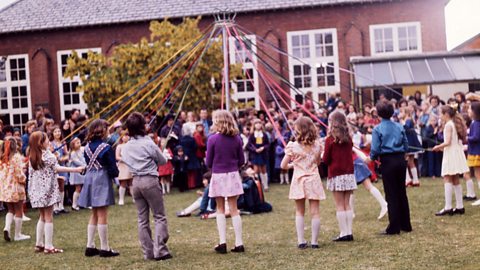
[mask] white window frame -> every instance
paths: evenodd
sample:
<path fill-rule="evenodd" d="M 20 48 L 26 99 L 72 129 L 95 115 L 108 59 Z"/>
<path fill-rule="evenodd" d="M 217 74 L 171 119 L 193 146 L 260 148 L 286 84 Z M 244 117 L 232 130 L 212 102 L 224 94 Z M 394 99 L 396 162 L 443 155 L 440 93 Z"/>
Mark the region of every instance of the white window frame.
<path fill-rule="evenodd" d="M 2 57 L 6 57 L 5 63 L 6 81 L 0 81 L 0 88 L 7 88 L 7 96 L 2 99 L 7 99 L 8 109 L 0 109 L 0 115 L 8 115 L 10 124 L 13 127 L 21 128 L 20 129 L 23 135 L 25 122 L 32 119 L 32 113 L 30 81 L 29 58 L 29 54 L 19 54 L 15 55 L 8 55 Z M 25 79 L 21 80 L 11 81 L 11 74 L 10 59 L 21 59 L 22 57 L 25 61 Z M 20 108 L 13 108 L 13 94 L 12 87 L 26 87 L 27 107 L 21 107 L 21 100 L 20 103 Z M 20 116 L 20 123 L 14 124 L 14 117 L 18 115 Z M 22 121 L 22 115 L 26 114 L 28 115 L 26 121 Z M 4 123 L 5 126 L 8 123 Z"/>
<path fill-rule="evenodd" d="M 66 118 L 66 113 L 74 109 L 79 109 L 82 114 L 85 114 L 88 108 L 87 104 L 83 101 L 83 92 L 79 92 L 79 104 L 65 104 L 64 99 L 64 94 L 63 83 L 78 83 L 78 86 L 82 85 L 82 80 L 81 82 L 80 76 L 75 76 L 72 78 L 68 77 L 64 78 L 62 72 L 62 55 L 67 55 L 65 54 L 71 55 L 74 51 L 81 56 L 83 53 L 87 53 L 90 51 L 98 53 L 101 53 L 101 48 L 88 48 L 84 49 L 80 49 L 64 50 L 57 51 L 57 64 L 58 78 L 59 82 L 58 85 L 60 105 L 61 117 L 62 119 Z"/>
<path fill-rule="evenodd" d="M 370 25 L 369 27 L 370 41 L 370 45 L 371 55 L 400 55 L 420 53 L 422 52 L 422 43 L 421 22 L 403 22 L 401 23 L 382 24 Z M 398 29 L 404 27 L 409 27 L 414 25 L 416 28 L 417 50 L 412 50 L 400 51 L 399 44 Z M 375 45 L 375 30 L 381 29 L 385 29 L 388 28 L 392 28 L 393 46 L 393 52 L 376 52 Z"/>
<path fill-rule="evenodd" d="M 253 85 L 254 91 L 247 92 L 247 91 L 242 92 L 238 92 L 238 88 L 237 83 L 235 80 L 231 82 L 232 89 L 235 91 L 232 97 L 236 102 L 243 101 L 247 103 L 248 100 L 255 99 L 255 109 L 260 109 L 259 92 L 259 79 L 257 69 L 256 43 L 256 39 L 255 35 L 246 35 L 241 37 L 249 40 L 254 44 L 251 46 L 252 52 L 250 54 L 246 53 L 242 47 L 240 51 L 236 49 L 236 44 L 234 43 L 238 40 L 234 37 L 229 37 L 229 56 L 231 64 L 236 64 L 238 63 L 236 55 L 240 53 L 247 58 L 252 58 L 250 62 L 246 62 L 242 64 L 242 69 L 243 71 L 248 69 L 252 69 L 253 78 L 245 77 L 242 81 L 247 81 L 253 79 Z M 239 62 L 242 63 L 242 61 Z"/>
<path fill-rule="evenodd" d="M 339 62 L 338 45 L 337 32 L 336 28 L 330 28 L 326 29 L 319 29 L 287 32 L 287 39 L 289 58 L 288 57 L 289 71 L 289 79 L 292 85 L 295 85 L 295 81 L 294 70 L 294 66 L 299 65 L 309 65 L 311 69 L 310 72 L 310 87 L 298 88 L 302 94 L 304 100 L 307 92 L 312 92 L 312 97 L 315 102 L 319 102 L 319 96 L 324 94 L 327 98 L 329 95 L 340 91 L 340 79 Z M 316 51 L 317 45 L 315 41 L 315 34 L 332 34 L 333 55 L 329 56 L 317 56 Z M 293 36 L 297 36 L 299 35 L 308 35 L 309 39 L 309 43 L 310 57 L 306 58 L 295 58 L 293 52 Z M 318 85 L 317 76 L 317 68 L 321 68 L 323 63 L 332 63 L 334 66 L 333 74 L 335 78 L 335 82 L 334 85 Z M 293 99 L 298 93 L 292 87 L 290 90 L 290 94 Z M 296 107 L 295 103 L 292 101 L 291 106 Z M 328 67 L 324 66 L 322 67 L 326 69 Z"/>

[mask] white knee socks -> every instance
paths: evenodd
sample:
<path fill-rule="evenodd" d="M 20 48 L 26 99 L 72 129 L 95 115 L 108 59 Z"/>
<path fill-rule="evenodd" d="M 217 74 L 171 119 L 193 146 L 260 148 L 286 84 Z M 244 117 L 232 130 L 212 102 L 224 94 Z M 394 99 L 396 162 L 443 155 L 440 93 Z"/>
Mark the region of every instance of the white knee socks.
<path fill-rule="evenodd" d="M 108 241 L 108 225 L 106 224 L 98 224 L 97 227 L 98 232 L 100 240 L 101 248 L 101 250 L 104 250 L 109 251 L 110 249 Z"/>
<path fill-rule="evenodd" d="M 268 190 L 268 175 L 266 173 L 262 173 L 261 172 L 260 177 L 264 190 Z"/>
<path fill-rule="evenodd" d="M 312 218 L 311 223 L 312 233 L 311 240 L 311 244 L 314 245 L 318 245 L 318 237 L 320 229 L 320 218 L 316 217 L 318 218 Z"/>
<path fill-rule="evenodd" d="M 289 185 L 290 180 L 289 179 L 289 174 L 288 173 L 284 173 L 284 179 L 287 185 L 288 183 Z"/>
<path fill-rule="evenodd" d="M 124 201 L 126 190 L 127 189 L 121 186 L 119 188 L 119 200 L 118 204 L 120 205 L 124 205 Z"/>
<path fill-rule="evenodd" d="M 452 183 L 444 183 L 445 197 L 445 205 L 444 209 L 447 210 L 453 209 L 452 208 L 452 203 L 453 187 Z"/>
<path fill-rule="evenodd" d="M 466 186 L 467 194 L 465 194 L 469 197 L 476 197 L 476 196 L 474 188 L 474 184 L 472 180 L 473 179 L 470 179 L 466 180 Z"/>
<path fill-rule="evenodd" d="M 58 204 L 58 209 L 60 210 L 64 210 L 64 198 L 65 192 L 60 192 L 60 202 Z"/>
<path fill-rule="evenodd" d="M 344 212 L 346 217 L 346 223 L 347 235 L 352 235 L 353 233 L 353 211 L 351 210 Z"/>
<path fill-rule="evenodd" d="M 285 180 L 284 178 L 284 174 L 282 173 L 281 172 L 279 176 L 280 178 L 280 183 L 281 185 L 284 184 Z"/>
<path fill-rule="evenodd" d="M 97 226 L 95 225 L 88 224 L 87 229 L 87 248 L 95 248 L 95 231 L 97 230 Z"/>
<path fill-rule="evenodd" d="M 10 212 L 6 214 L 5 219 L 5 224 L 4 231 L 8 231 L 10 234 L 11 229 L 11 225 L 13 221 L 14 215 Z"/>
<path fill-rule="evenodd" d="M 406 173 L 406 181 L 405 179 L 406 184 L 410 184 L 412 181 L 412 179 L 411 179 L 408 167 L 407 166 Z"/>
<path fill-rule="evenodd" d="M 53 223 L 45 223 L 44 226 L 45 244 L 45 249 L 53 249 L 53 227 L 54 229 Z"/>
<path fill-rule="evenodd" d="M 336 214 L 337 220 L 339 225 L 340 233 L 340 237 L 342 237 L 348 235 L 348 228 L 346 223 L 347 223 L 346 211 L 337 211 Z"/>
<path fill-rule="evenodd" d="M 235 234 L 235 246 L 237 247 L 243 245 L 242 232 L 242 221 L 240 215 L 236 215 L 238 216 L 232 216 L 232 222 Z"/>
<path fill-rule="evenodd" d="M 455 194 L 456 203 L 456 207 L 457 209 L 461 209 L 465 207 L 463 205 L 462 190 L 462 186 L 459 184 L 453 186 Z"/>
<path fill-rule="evenodd" d="M 72 204 L 72 208 L 77 208 L 78 206 L 78 199 L 80 195 L 80 193 L 76 191 L 73 194 Z"/>
<path fill-rule="evenodd" d="M 37 223 L 36 230 L 36 246 L 39 247 L 44 247 L 45 245 L 44 241 L 44 237 L 45 223 L 39 219 Z"/>
<path fill-rule="evenodd" d="M 21 232 L 22 232 L 23 219 L 21 218 L 16 217 L 14 218 L 15 224 L 15 238 L 14 236 L 15 241 L 19 241 L 26 240 L 30 239 L 30 236 L 22 234 Z"/>
<path fill-rule="evenodd" d="M 386 208 L 387 207 L 387 203 L 384 198 L 380 192 L 376 187 L 372 185 L 372 186 L 369 192 L 370 192 L 372 196 L 376 199 L 382 208 Z"/>
<path fill-rule="evenodd" d="M 414 168 L 410 168 L 412 175 L 413 180 L 413 184 L 419 184 L 419 181 L 417 169 L 416 167 L 412 167 Z"/>
<path fill-rule="evenodd" d="M 219 235 L 220 240 L 219 244 L 225 244 L 226 242 L 226 219 L 225 214 L 223 214 L 217 213 L 216 216 L 217 227 Z"/>
<path fill-rule="evenodd" d="M 353 214 L 353 218 L 355 217 L 354 206 L 354 194 L 351 194 L 350 196 L 349 203 L 351 210 Z"/>
<path fill-rule="evenodd" d="M 296 216 L 295 220 L 296 226 L 297 236 L 297 240 L 298 244 L 302 244 L 306 243 L 306 241 L 304 235 L 304 217 L 302 216 Z"/>

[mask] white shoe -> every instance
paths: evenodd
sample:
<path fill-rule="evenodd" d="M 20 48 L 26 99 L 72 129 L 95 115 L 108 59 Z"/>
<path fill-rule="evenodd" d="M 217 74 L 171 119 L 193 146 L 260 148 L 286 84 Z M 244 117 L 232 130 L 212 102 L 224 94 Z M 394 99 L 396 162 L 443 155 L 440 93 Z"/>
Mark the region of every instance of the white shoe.
<path fill-rule="evenodd" d="M 124 201 L 120 201 L 119 200 L 118 205 L 122 205 L 120 206 L 124 205 Z"/>
<path fill-rule="evenodd" d="M 388 207 L 386 206 L 384 207 L 382 207 L 380 213 L 378 217 L 378 220 L 382 219 L 388 212 Z"/>
<path fill-rule="evenodd" d="M 474 202 L 470 205 L 475 206 L 480 206 L 480 200 L 478 200 Z"/>
<path fill-rule="evenodd" d="M 23 222 L 30 221 L 31 221 L 31 218 L 30 218 L 25 215 L 22 216 L 22 220 Z"/>
<path fill-rule="evenodd" d="M 19 236 L 15 236 L 14 239 L 16 241 L 29 240 L 31 237 L 28 235 L 20 234 Z"/>

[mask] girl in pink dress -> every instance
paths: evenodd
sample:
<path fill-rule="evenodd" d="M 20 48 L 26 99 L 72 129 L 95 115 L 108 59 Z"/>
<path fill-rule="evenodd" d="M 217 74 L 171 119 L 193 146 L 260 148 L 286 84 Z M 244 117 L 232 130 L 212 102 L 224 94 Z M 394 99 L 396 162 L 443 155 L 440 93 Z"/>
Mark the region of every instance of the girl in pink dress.
<path fill-rule="evenodd" d="M 289 199 L 295 200 L 296 208 L 296 225 L 298 244 L 298 248 L 303 249 L 308 247 L 307 243 L 304 237 L 304 227 L 305 201 L 309 199 L 311 218 L 311 225 L 312 229 L 311 244 L 311 248 L 318 248 L 318 236 L 320 227 L 319 208 L 319 201 L 326 199 L 318 169 L 318 165 L 321 160 L 321 155 L 323 148 L 318 138 L 318 133 L 312 120 L 306 117 L 301 117 L 294 123 L 294 127 L 296 136 L 296 142 L 289 142 L 285 150 L 285 156 L 281 163 L 281 168 L 286 170 L 293 167 L 294 171 L 290 188 Z"/>

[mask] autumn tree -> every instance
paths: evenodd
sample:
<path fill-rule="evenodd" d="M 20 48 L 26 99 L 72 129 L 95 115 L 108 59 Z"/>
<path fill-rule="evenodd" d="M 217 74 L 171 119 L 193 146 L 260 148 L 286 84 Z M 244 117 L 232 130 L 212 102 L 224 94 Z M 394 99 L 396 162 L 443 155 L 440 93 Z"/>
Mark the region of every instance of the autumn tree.
<path fill-rule="evenodd" d="M 198 27 L 200 18 L 192 19 L 188 18 L 178 25 L 173 24 L 167 20 L 161 22 L 155 21 L 150 22 L 150 37 L 141 39 L 137 44 L 123 44 L 116 47 L 110 55 L 89 52 L 87 58 L 82 58 L 74 52 L 69 59 L 65 77 L 81 76 L 83 84 L 76 89 L 84 92 L 83 98 L 88 105 L 90 112 L 95 113 L 114 101 L 127 91 L 135 89 L 152 79 L 155 74 L 164 68 L 166 63 L 171 64 L 158 79 L 147 85 L 144 90 L 130 97 L 130 102 L 120 103 L 116 110 L 124 111 L 133 106 L 132 100 L 142 100 L 135 109 L 140 111 L 155 108 L 162 100 L 191 65 L 196 58 L 202 55 L 200 60 L 188 74 L 173 95 L 171 100 L 180 100 L 188 87 L 189 89 L 183 105 L 183 109 L 196 110 L 202 108 L 214 109 L 219 108 L 221 95 L 218 87 L 214 88 L 211 83 L 212 77 L 217 83 L 222 81 L 223 58 L 221 37 L 213 38 L 208 37 L 196 47 L 196 51 L 192 51 L 193 45 L 203 34 Z M 235 79 L 241 72 L 240 66 L 232 66 L 230 76 Z M 184 55 L 176 65 L 173 60 L 180 55 Z M 203 54 L 203 48 L 207 48 Z"/>

